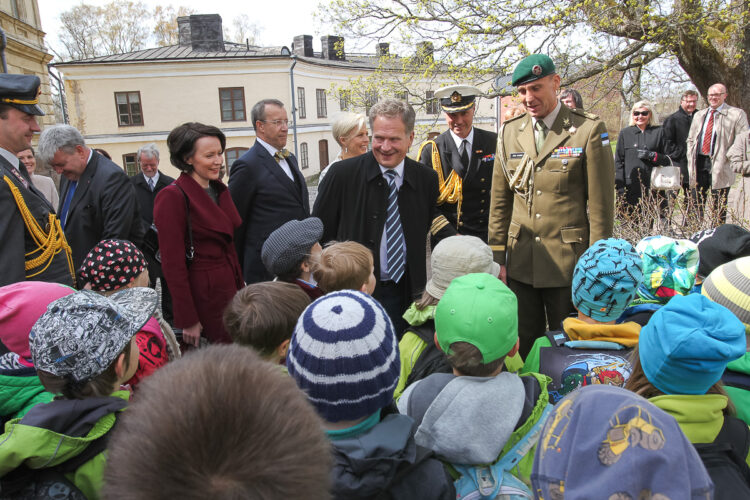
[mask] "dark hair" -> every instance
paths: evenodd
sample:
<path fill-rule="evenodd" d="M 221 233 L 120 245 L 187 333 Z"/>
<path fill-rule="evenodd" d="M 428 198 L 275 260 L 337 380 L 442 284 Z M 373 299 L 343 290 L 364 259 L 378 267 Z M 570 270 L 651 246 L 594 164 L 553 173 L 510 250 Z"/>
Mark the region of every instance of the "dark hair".
<path fill-rule="evenodd" d="M 454 342 L 449 347 L 450 353 L 446 353 L 448 360 L 453 368 L 454 368 L 463 375 L 481 377 L 489 377 L 504 363 L 505 355 L 489 363 L 483 363 L 482 355 L 478 348 L 467 342 Z"/>
<path fill-rule="evenodd" d="M 201 124 L 196 122 L 187 122 L 173 129 L 168 135 L 167 142 L 170 154 L 170 160 L 173 165 L 183 172 L 190 173 L 194 168 L 187 163 L 187 159 L 191 157 L 195 152 L 195 143 L 202 137 L 215 137 L 219 139 L 223 151 L 226 146 L 226 137 L 220 129 L 214 126 Z"/>
<path fill-rule="evenodd" d="M 134 336 L 105 371 L 91 380 L 83 382 L 77 382 L 68 377 L 61 377 L 41 370 L 37 370 L 37 374 L 42 384 L 48 392 L 55 394 L 60 394 L 66 399 L 81 399 L 97 397 L 106 397 L 111 395 L 114 390 L 116 390 L 115 385 L 118 379 L 115 368 L 118 359 L 120 354 L 124 354 L 124 364 L 126 367 L 130 365 L 131 355 L 131 344 L 136 341 Z"/>
<path fill-rule="evenodd" d="M 274 105 L 279 107 L 284 108 L 283 102 L 277 99 L 263 99 L 255 104 L 251 110 L 252 127 L 256 127 L 257 122 L 265 120 L 265 105 Z"/>
<path fill-rule="evenodd" d="M 307 255 L 303 257 L 296 263 L 287 270 L 276 275 L 277 279 L 284 282 L 290 283 L 294 283 L 296 279 L 302 275 L 302 264 L 310 261 L 310 257 Z"/>
<path fill-rule="evenodd" d="M 8 112 L 13 106 L 4 103 L 0 103 L 0 118 L 5 119 L 7 119 Z"/>
<path fill-rule="evenodd" d="M 304 310 L 310 303 L 310 297 L 296 284 L 274 281 L 276 282 L 262 282 L 249 285 L 238 291 L 224 312 L 224 325 L 235 343 L 252 347 L 263 356 L 270 356 L 283 341 L 291 338 L 297 321 Z"/>
<path fill-rule="evenodd" d="M 414 304 L 417 310 L 422 311 L 430 306 L 436 306 L 440 300 L 438 298 L 434 297 L 428 292 L 425 290 L 422 295 Z"/>
<path fill-rule="evenodd" d="M 684 99 L 689 96 L 693 96 L 698 97 L 699 95 L 697 91 L 693 90 L 688 90 L 684 92 L 681 97 L 681 100 Z"/>
<path fill-rule="evenodd" d="M 109 443 L 102 498 L 112 499 L 211 498 L 216 499 L 329 498 L 330 446 L 320 419 L 302 391 L 298 389 L 293 379 L 282 372 L 279 367 L 262 361 L 252 350 L 236 345 L 216 345 L 195 352 L 162 368 L 142 383 L 138 396 L 122 415 Z"/>
<path fill-rule="evenodd" d="M 569 97 L 569 96 L 573 98 L 575 104 L 577 109 L 583 109 L 583 100 L 581 94 L 577 90 L 573 89 L 566 89 L 561 92 L 560 96 L 560 100 Z"/>
<path fill-rule="evenodd" d="M 371 251 L 362 244 L 352 241 L 335 242 L 326 246 L 321 253 L 320 259 L 313 272 L 317 285 L 326 293 L 349 289 L 358 290 L 368 282 L 373 267 L 373 256 Z"/>
<path fill-rule="evenodd" d="M 644 372 L 640 360 L 638 344 L 636 345 L 631 354 L 630 360 L 632 368 L 631 374 L 624 386 L 624 388 L 647 399 L 665 395 L 650 382 Z M 735 407 L 724 388 L 722 382 L 718 381 L 708 389 L 707 394 L 719 394 L 727 397 L 727 405 L 722 412 L 726 415 L 736 416 L 737 412 Z"/>

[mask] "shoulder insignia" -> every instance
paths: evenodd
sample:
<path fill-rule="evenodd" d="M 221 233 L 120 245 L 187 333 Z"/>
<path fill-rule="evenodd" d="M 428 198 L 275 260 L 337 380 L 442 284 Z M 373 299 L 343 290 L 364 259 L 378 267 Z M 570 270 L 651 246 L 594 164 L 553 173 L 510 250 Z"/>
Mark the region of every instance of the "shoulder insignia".
<path fill-rule="evenodd" d="M 583 110 L 579 109 L 575 108 L 577 109 L 570 109 L 570 112 L 584 117 L 588 119 L 594 120 L 598 120 L 599 116 L 595 114 L 587 112 Z"/>
<path fill-rule="evenodd" d="M 508 123 L 519 119 L 523 117 L 528 113 L 524 112 L 523 113 L 514 117 L 504 120 L 503 124 L 504 123 Z"/>

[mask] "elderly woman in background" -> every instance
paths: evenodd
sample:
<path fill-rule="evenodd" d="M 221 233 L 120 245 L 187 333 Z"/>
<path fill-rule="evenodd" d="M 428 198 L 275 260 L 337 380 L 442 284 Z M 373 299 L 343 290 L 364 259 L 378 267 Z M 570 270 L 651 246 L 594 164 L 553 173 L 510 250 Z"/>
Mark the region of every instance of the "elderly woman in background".
<path fill-rule="evenodd" d="M 631 210 L 635 208 L 643 196 L 648 194 L 651 172 L 654 166 L 664 166 L 672 164 L 669 158 L 665 153 L 665 141 L 651 102 L 643 100 L 635 103 L 631 111 L 629 126 L 621 130 L 619 135 L 615 153 L 615 186 L 618 194 L 627 209 Z M 662 196 L 659 201 L 660 205 L 667 199 Z"/>
<path fill-rule="evenodd" d="M 26 168 L 34 186 L 41 192 L 50 203 L 53 209 L 57 212 L 59 200 L 58 192 L 54 182 L 50 177 L 42 175 L 37 175 L 34 173 L 36 168 L 36 160 L 33 148 L 29 148 L 18 153 L 17 157 Z"/>
<path fill-rule="evenodd" d="M 222 316 L 225 308 L 244 283 L 233 240 L 234 231 L 242 222 L 226 186 L 219 180 L 226 140 L 224 135 L 218 128 L 198 123 L 185 123 L 172 130 L 167 139 L 171 163 L 182 172 L 174 183 L 162 189 L 155 198 L 154 221 L 157 227 L 163 272 L 173 299 L 174 326 L 183 329 L 183 343 L 198 346 L 201 334 L 211 343 L 231 343 L 230 339 L 223 325 Z"/>
<path fill-rule="evenodd" d="M 341 148 L 341 152 L 336 159 L 324 168 L 321 172 L 319 179 L 319 184 L 328 172 L 328 167 L 339 161 L 361 155 L 367 152 L 369 143 L 369 138 L 367 128 L 367 120 L 364 114 L 358 114 L 347 112 L 340 114 L 334 118 L 332 125 L 332 135 Z"/>

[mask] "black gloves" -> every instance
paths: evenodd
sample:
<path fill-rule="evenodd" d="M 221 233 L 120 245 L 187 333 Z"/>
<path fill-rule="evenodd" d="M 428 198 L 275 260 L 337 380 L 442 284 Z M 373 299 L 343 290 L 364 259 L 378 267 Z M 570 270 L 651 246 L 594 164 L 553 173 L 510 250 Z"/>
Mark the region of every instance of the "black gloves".
<path fill-rule="evenodd" d="M 637 149 L 638 159 L 642 160 L 646 160 L 654 163 L 657 161 L 658 155 L 656 152 L 645 149 Z"/>

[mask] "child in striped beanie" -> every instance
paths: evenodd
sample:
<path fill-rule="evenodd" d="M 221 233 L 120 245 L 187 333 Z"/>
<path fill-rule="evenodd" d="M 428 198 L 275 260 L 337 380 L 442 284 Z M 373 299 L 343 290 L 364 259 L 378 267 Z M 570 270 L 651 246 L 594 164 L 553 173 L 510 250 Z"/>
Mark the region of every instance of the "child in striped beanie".
<path fill-rule="evenodd" d="M 410 417 L 398 414 L 392 406 L 393 393 L 398 380 L 400 365 L 397 339 L 391 321 L 382 306 L 373 298 L 361 291 L 343 290 L 322 296 L 306 308 L 297 323 L 287 354 L 287 366 L 289 373 L 307 396 L 324 421 L 326 432 L 332 443 L 334 460 L 332 493 L 334 498 L 370 498 L 385 490 L 394 498 L 433 499 L 455 498 L 452 481 L 440 462 L 416 446 L 413 434 L 413 421 Z M 397 470 L 409 472 L 396 474 Z"/>

